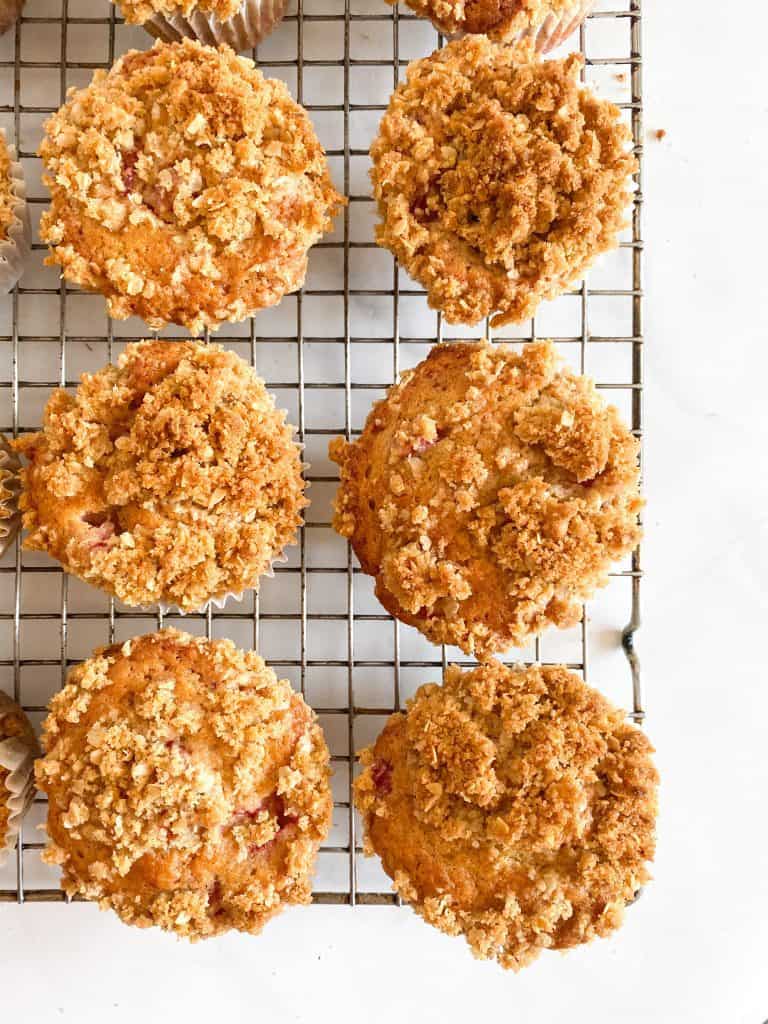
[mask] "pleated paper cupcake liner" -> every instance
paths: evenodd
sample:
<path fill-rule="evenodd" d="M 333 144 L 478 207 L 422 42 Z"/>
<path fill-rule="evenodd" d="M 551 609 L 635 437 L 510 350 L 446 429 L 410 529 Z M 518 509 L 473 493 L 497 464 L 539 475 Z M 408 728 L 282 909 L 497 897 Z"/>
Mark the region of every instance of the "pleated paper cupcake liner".
<path fill-rule="evenodd" d="M 13 218 L 7 230 L 7 238 L 0 242 L 0 294 L 7 294 L 14 286 L 21 276 L 31 250 L 31 229 L 26 198 L 26 189 L 22 166 L 16 159 L 16 148 L 8 144 L 10 160 L 10 174 L 12 190 L 15 200 L 12 210 Z"/>
<path fill-rule="evenodd" d="M 0 783 L 0 805 L 5 806 L 10 813 L 5 834 L 0 836 L 0 867 L 4 863 L 11 851 L 15 849 L 23 818 L 33 798 L 35 790 L 34 779 L 34 761 L 41 754 L 29 726 L 29 735 L 0 740 L 0 767 L 9 772 Z M 0 693 L 0 717 L 10 713 L 17 715 L 28 724 L 26 717 L 20 707 L 4 694 Z"/>
<path fill-rule="evenodd" d="M 237 14 L 223 22 L 214 15 L 195 10 L 188 15 L 179 13 L 168 15 L 156 13 L 144 23 L 144 27 L 154 36 L 168 42 L 174 42 L 186 37 L 214 46 L 226 44 L 238 52 L 248 50 L 258 45 L 281 21 L 287 9 L 287 0 L 243 0 Z"/>
<path fill-rule="evenodd" d="M 577 0 L 577 2 L 566 7 L 559 13 L 551 13 L 540 26 L 523 31 L 516 39 L 509 41 L 515 43 L 520 42 L 531 43 L 537 53 L 544 54 L 554 49 L 566 40 L 583 22 L 594 6 L 595 0 Z"/>
<path fill-rule="evenodd" d="M 19 500 L 21 489 L 20 474 L 20 462 L 5 436 L 0 433 L 0 555 L 2 555 L 14 539 L 21 523 L 21 514 L 19 508 Z"/>

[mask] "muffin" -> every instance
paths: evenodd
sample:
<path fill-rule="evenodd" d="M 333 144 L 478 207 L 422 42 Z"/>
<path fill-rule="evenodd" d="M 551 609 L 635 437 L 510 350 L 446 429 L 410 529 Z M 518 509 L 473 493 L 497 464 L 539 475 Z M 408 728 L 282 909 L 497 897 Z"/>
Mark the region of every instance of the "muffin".
<path fill-rule="evenodd" d="M 30 462 L 22 471 L 22 507 L 26 549 L 43 551 L 60 561 L 65 570 L 114 595 L 130 606 L 159 602 L 188 613 L 254 586 L 296 536 L 305 500 L 300 446 L 293 440 L 293 430 L 253 369 L 232 352 L 198 342 L 145 341 L 128 345 L 116 364 L 83 376 L 74 395 L 56 388 L 47 403 L 42 431 L 22 437 L 15 445 Z"/>
<path fill-rule="evenodd" d="M 331 184 L 326 158 L 305 111 L 292 100 L 284 83 L 263 77 L 250 60 L 237 57 L 229 47 L 215 49 L 188 40 L 172 44 L 158 43 L 147 52 L 130 51 L 106 73 L 98 70 L 88 88 L 70 92 L 68 101 L 46 124 L 46 136 L 40 148 L 53 201 L 41 220 L 41 239 L 50 245 L 49 263 L 60 265 L 65 279 L 106 296 L 109 315 L 120 320 L 136 314 L 156 329 L 173 322 L 196 332 L 250 316 L 300 287 L 306 274 L 308 249 L 331 227 L 331 216 L 342 201 Z"/>
<path fill-rule="evenodd" d="M 176 0 L 112 0 L 118 3 L 125 21 L 131 24 L 140 24 L 154 36 L 169 42 L 192 38 L 211 45 L 225 44 L 238 51 L 254 48 L 277 26 L 287 10 L 287 0 Z"/>
<path fill-rule="evenodd" d="M 338 438 L 331 442 L 330 455 L 340 466 L 340 486 L 335 500 L 333 525 L 351 544 L 364 572 L 375 577 L 376 595 L 389 613 L 417 628 L 435 644 L 454 644 L 466 652 L 484 655 L 523 645 L 548 626 L 570 627 L 581 619 L 581 602 L 606 583 L 609 566 L 634 549 L 639 541 L 638 444 L 613 407 L 606 405 L 590 380 L 561 367 L 551 342 L 529 343 L 519 355 L 510 347 L 480 342 L 435 345 L 426 360 L 404 375 L 371 410 L 360 438 L 352 444 Z"/>
<path fill-rule="evenodd" d="M 404 713 L 392 715 L 374 745 L 359 754 L 364 769 L 355 786 L 356 804 L 364 819 L 366 852 L 378 854 L 397 891 L 429 923 L 450 935 L 463 935 L 476 958 L 496 959 L 503 967 L 517 970 L 533 961 L 543 949 L 566 949 L 609 934 L 622 924 L 623 912 L 649 877 L 645 863 L 653 858 L 657 776 L 648 739 L 600 694 L 562 666 L 513 669 L 491 661 L 463 674 L 455 665 L 447 670 L 444 685 L 422 685 Z"/>
<path fill-rule="evenodd" d="M 0 128 L 0 295 L 9 292 L 20 278 L 31 249 L 31 232 L 26 197 L 26 190 L 22 166 L 17 160 L 14 147 L 7 144 L 4 131 Z"/>
<path fill-rule="evenodd" d="M 439 32 L 453 38 L 466 34 L 482 34 L 497 42 L 530 45 L 535 52 L 544 53 L 559 45 L 579 27 L 594 5 L 594 0 L 470 0 L 469 4 L 461 0 L 406 0 L 408 6 L 418 15 L 430 19 Z"/>
<path fill-rule="evenodd" d="M 39 755 L 39 749 L 31 723 L 21 708 L 0 691 L 0 867 L 15 846 L 24 814 L 32 800 L 34 793 L 33 763 L 35 757 Z"/>
<path fill-rule="evenodd" d="M 406 81 L 396 88 L 371 148 L 373 188 L 380 218 L 375 237 L 426 290 L 430 306 L 441 311 L 448 322 L 474 324 L 490 315 L 493 327 L 531 318 L 540 302 L 570 290 L 599 254 L 617 246 L 631 199 L 631 175 L 638 166 L 628 149 L 631 135 L 616 106 L 597 97 L 577 79 L 584 59 L 575 54 L 563 60 L 540 61 L 480 36 L 469 36 L 409 65 Z"/>
<path fill-rule="evenodd" d="M 8 440 L 4 435 L 0 433 L 0 555 L 4 553 L 13 541 L 17 533 L 21 520 L 19 508 L 20 478 L 20 463 Z"/>
<path fill-rule="evenodd" d="M 43 734 L 44 758 L 35 766 L 39 787 L 48 794 L 48 844 L 43 860 L 61 867 L 65 892 L 99 902 L 102 909 L 113 909 L 125 923 L 143 927 L 155 925 L 194 941 L 234 929 L 255 934 L 287 904 L 309 902 L 316 853 L 329 828 L 332 813 L 328 750 L 313 711 L 253 652 L 241 652 L 228 640 L 211 641 L 167 630 L 101 649 L 70 673 L 66 687 L 52 699 Z"/>

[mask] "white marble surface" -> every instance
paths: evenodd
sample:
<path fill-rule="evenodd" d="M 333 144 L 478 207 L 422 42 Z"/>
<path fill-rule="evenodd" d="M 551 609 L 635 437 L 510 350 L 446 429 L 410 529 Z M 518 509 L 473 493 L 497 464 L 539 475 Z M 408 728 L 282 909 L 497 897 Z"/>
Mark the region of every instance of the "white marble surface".
<path fill-rule="evenodd" d="M 646 151 L 646 495 L 644 626 L 638 638 L 650 714 L 646 725 L 656 745 L 663 783 L 656 877 L 616 938 L 562 956 L 548 955 L 517 977 L 469 959 L 462 944 L 434 933 L 405 910 L 313 908 L 286 913 L 259 942 L 235 936 L 190 948 L 160 934 L 135 932 L 89 906 L 0 906 L 0 1020 L 101 1022 L 245 1020 L 286 1021 L 449 1022 L 490 1018 L 544 1024 L 612 1024 L 623 1021 L 663 1024 L 762 1024 L 768 1017 L 768 762 L 765 751 L 768 704 L 764 650 L 768 609 L 764 583 L 768 573 L 765 378 L 768 367 L 768 319 L 764 297 L 768 140 L 763 65 L 768 12 L 761 0 L 738 4 L 754 21 L 750 31 L 708 20 L 705 4 L 646 2 Z M 649 139 L 655 128 L 667 129 L 664 141 Z"/>

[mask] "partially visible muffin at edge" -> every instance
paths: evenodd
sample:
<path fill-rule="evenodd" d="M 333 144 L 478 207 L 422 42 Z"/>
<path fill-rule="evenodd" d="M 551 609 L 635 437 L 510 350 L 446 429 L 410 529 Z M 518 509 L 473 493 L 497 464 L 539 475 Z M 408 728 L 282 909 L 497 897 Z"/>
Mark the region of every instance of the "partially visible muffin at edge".
<path fill-rule="evenodd" d="M 496 959 L 503 967 L 517 970 L 533 961 L 543 949 L 565 949 L 611 933 L 622 923 L 624 909 L 649 877 L 645 863 L 654 856 L 657 776 L 650 741 L 601 695 L 563 667 L 510 668 L 493 661 L 464 674 L 456 665 L 448 668 L 443 686 L 422 685 L 404 712 L 391 716 L 375 743 L 360 754 L 363 770 L 355 785 L 356 804 L 363 817 L 365 852 L 378 854 L 397 891 L 429 923 L 450 935 L 463 935 L 476 957 Z"/>
<path fill-rule="evenodd" d="M 494 327 L 530 318 L 542 300 L 551 299 L 573 287 L 599 254 L 617 246 L 619 233 L 626 223 L 636 160 L 629 150 L 631 135 L 616 106 L 597 97 L 577 79 L 583 60 L 575 54 L 563 60 L 539 61 L 480 36 L 471 35 L 409 65 L 406 79 L 394 92 L 371 149 L 373 190 L 380 218 L 375 237 L 426 290 L 430 306 L 442 312 L 448 322 L 473 324 L 489 316 Z"/>
<path fill-rule="evenodd" d="M 330 826 L 332 803 L 329 785 L 329 753 L 315 715 L 286 680 L 279 681 L 256 653 L 239 651 L 230 641 L 195 638 L 171 629 L 97 651 L 92 658 L 73 669 L 63 690 L 53 697 L 43 736 L 44 757 L 36 766 L 38 784 L 48 797 L 48 846 L 43 859 L 62 868 L 65 892 L 98 901 L 102 909 L 112 909 L 128 924 L 144 927 L 155 925 L 189 939 L 205 938 L 233 929 L 255 934 L 287 904 L 309 903 L 316 853 Z"/>
<path fill-rule="evenodd" d="M 416 14 L 430 19 L 437 30 L 452 38 L 461 34 L 483 34 L 494 41 L 511 44 L 524 42 L 531 43 L 538 52 L 545 52 L 564 41 L 580 24 L 594 4 L 594 0 L 406 0 L 407 4 Z"/>
<path fill-rule="evenodd" d="M 581 619 L 581 602 L 606 583 L 609 566 L 634 549 L 640 540 L 638 444 L 613 407 L 606 405 L 590 380 L 561 367 L 551 342 L 529 343 L 518 355 L 510 346 L 463 342 L 435 346 L 425 361 L 406 373 L 371 410 L 360 438 L 350 444 L 340 437 L 330 443 L 330 457 L 340 465 L 340 484 L 334 506 L 334 528 L 350 541 L 364 572 L 375 577 L 376 596 L 390 613 L 418 629 L 433 642 L 484 655 L 522 646 L 548 626 L 569 627 Z"/>
<path fill-rule="evenodd" d="M 291 97 L 283 82 L 264 78 L 251 61 L 224 47 L 216 49 L 187 40 L 127 53 L 108 72 L 97 71 L 88 88 L 71 91 L 65 105 L 46 123 L 46 135 L 40 148 L 52 202 L 41 221 L 41 239 L 50 245 L 49 263 L 60 265 L 65 279 L 106 296 L 109 314 L 119 320 L 137 314 L 154 328 L 172 322 L 198 331 L 241 319 L 275 303 L 304 283 L 309 248 L 331 227 L 331 217 L 343 201 L 332 186 L 325 155 L 306 112 Z"/>
<path fill-rule="evenodd" d="M 26 549 L 44 551 L 60 561 L 66 570 L 134 606 L 162 602 L 193 612 L 212 600 L 253 587 L 294 539 L 306 504 L 300 446 L 294 441 L 293 430 L 254 370 L 233 352 L 198 342 L 145 341 L 128 345 L 116 364 L 84 376 L 74 396 L 57 388 L 47 402 L 42 431 L 22 437 L 15 445 L 30 461 L 22 471 L 22 508 Z"/>
<path fill-rule="evenodd" d="M 22 819 L 34 795 L 33 763 L 40 752 L 32 724 L 21 707 L 0 691 L 0 867 L 11 848 L 15 846 Z"/>

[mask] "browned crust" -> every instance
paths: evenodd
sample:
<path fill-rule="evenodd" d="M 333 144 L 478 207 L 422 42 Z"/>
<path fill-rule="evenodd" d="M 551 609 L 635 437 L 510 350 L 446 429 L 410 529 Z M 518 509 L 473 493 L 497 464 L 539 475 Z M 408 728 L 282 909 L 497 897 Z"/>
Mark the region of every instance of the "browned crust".
<path fill-rule="evenodd" d="M 283 82 L 264 78 L 251 61 L 222 46 L 217 50 L 188 40 L 171 44 L 159 42 L 148 52 L 130 51 L 107 72 L 97 71 L 89 87 L 71 93 L 67 102 L 46 124 L 46 136 L 40 148 L 52 201 L 41 221 L 41 238 L 50 245 L 49 263 L 60 264 L 66 279 L 105 295 L 110 315 L 120 320 L 136 314 L 155 328 L 171 321 L 197 331 L 247 317 L 300 287 L 305 276 L 308 250 L 331 227 L 331 217 L 342 201 L 330 182 L 326 158 L 304 109 L 294 102 Z"/>
<path fill-rule="evenodd" d="M 75 395 L 55 389 L 45 409 L 43 431 L 22 437 L 15 445 L 30 461 L 22 471 L 22 507 L 26 549 L 46 551 L 72 573 L 136 606 L 161 601 L 191 611 L 211 600 L 255 586 L 295 536 L 306 503 L 299 445 L 293 440 L 293 430 L 253 369 L 231 351 L 197 342 L 146 341 L 129 345 L 118 361 L 95 374 L 84 375 Z"/>
<path fill-rule="evenodd" d="M 430 306 L 443 312 L 447 322 L 473 324 L 491 315 L 494 327 L 527 319 L 543 299 L 551 299 L 572 287 L 600 253 L 616 247 L 631 198 L 630 177 L 638 165 L 628 149 L 631 134 L 614 105 L 598 98 L 577 80 L 583 59 L 575 54 L 564 60 L 537 61 L 477 35 L 452 43 L 409 66 L 406 81 L 395 90 L 371 148 L 373 188 L 381 220 L 377 228 L 377 243 L 393 252 L 408 273 L 426 289 Z"/>
<path fill-rule="evenodd" d="M 549 625 L 571 626 L 581 618 L 581 602 L 606 583 L 609 566 L 632 550 L 639 541 L 638 445 L 614 408 L 605 404 L 590 380 L 560 368 L 551 342 L 531 343 L 518 355 L 509 347 L 479 342 L 434 346 L 426 360 L 405 375 L 371 411 L 360 439 L 350 444 L 339 438 L 331 443 L 331 458 L 340 465 L 340 486 L 335 502 L 334 528 L 350 540 L 364 572 L 375 577 L 377 597 L 389 612 L 418 629 L 436 644 L 454 644 L 467 652 L 492 653 L 523 645 Z"/>
<path fill-rule="evenodd" d="M 443 686 L 421 686 L 405 713 L 392 716 L 374 745 L 359 754 L 364 769 L 355 786 L 356 805 L 363 816 L 367 852 L 377 852 L 396 889 L 427 922 L 450 934 L 464 936 L 476 957 L 497 959 L 502 966 L 516 970 L 533 961 L 543 948 L 564 949 L 610 933 L 621 924 L 624 908 L 648 877 L 645 863 L 654 857 L 657 773 L 650 757 L 653 749 L 643 733 L 625 722 L 623 714 L 564 667 L 510 668 L 493 661 L 466 673 L 450 666 Z"/>
<path fill-rule="evenodd" d="M 332 807 L 328 751 L 314 713 L 254 652 L 239 652 L 229 640 L 210 641 L 167 630 L 100 650 L 70 673 L 66 687 L 52 699 L 44 730 L 45 757 L 36 765 L 37 780 L 49 801 L 47 828 L 50 841 L 43 859 L 62 867 L 65 892 L 98 901 L 102 908 L 112 908 L 127 923 L 143 927 L 155 925 L 189 939 L 207 938 L 233 928 L 255 934 L 286 904 L 309 902 L 316 853 L 330 826 Z"/>

